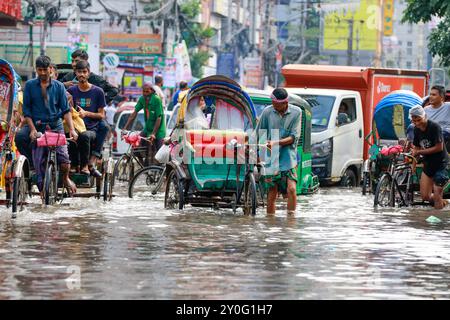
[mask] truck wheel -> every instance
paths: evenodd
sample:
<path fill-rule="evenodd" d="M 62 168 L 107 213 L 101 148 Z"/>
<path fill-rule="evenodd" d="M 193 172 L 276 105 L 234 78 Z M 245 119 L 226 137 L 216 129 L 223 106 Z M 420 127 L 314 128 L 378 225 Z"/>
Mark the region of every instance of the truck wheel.
<path fill-rule="evenodd" d="M 351 169 L 347 169 L 344 175 L 341 180 L 341 186 L 344 187 L 350 188 L 351 187 L 356 187 L 357 181 L 355 173 Z"/>

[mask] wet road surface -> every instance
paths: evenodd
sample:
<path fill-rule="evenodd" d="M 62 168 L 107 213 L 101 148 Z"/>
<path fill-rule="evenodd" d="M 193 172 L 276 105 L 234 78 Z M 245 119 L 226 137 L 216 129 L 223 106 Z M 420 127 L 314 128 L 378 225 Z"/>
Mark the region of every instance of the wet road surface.
<path fill-rule="evenodd" d="M 275 217 L 267 217 L 263 210 L 255 217 L 242 216 L 241 212 L 188 207 L 182 212 L 163 209 L 163 193 L 156 196 L 142 195 L 134 199 L 127 198 L 124 186 L 110 204 L 94 199 L 68 199 L 59 207 L 41 207 L 36 199 L 13 221 L 7 208 L 0 208 L 0 299 L 419 299 L 450 299 L 450 229 L 449 208 L 437 212 L 430 207 L 379 209 L 373 209 L 373 196 L 362 197 L 358 188 L 351 190 L 335 188 L 321 189 L 316 195 L 299 197 L 296 217 L 287 217 L 282 203 Z M 425 221 L 431 214 L 441 219 L 441 223 L 431 224 Z"/>

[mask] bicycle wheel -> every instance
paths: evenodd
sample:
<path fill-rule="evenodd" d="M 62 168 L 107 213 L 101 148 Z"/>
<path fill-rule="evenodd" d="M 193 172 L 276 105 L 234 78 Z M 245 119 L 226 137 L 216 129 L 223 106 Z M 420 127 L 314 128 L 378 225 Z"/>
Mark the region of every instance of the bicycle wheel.
<path fill-rule="evenodd" d="M 374 206 L 378 206 L 385 207 L 389 206 L 393 207 L 394 205 L 394 196 L 392 178 L 390 174 L 386 173 L 380 178 L 380 179 L 377 185 L 376 190 L 374 196 Z"/>
<path fill-rule="evenodd" d="M 143 168 L 136 172 L 136 173 L 129 183 L 128 191 L 128 195 L 131 199 L 136 194 L 153 191 L 160 181 L 160 180 L 164 178 L 163 171 L 165 170 L 160 166 L 153 165 Z"/>
<path fill-rule="evenodd" d="M 111 183 L 110 179 L 110 174 L 106 172 L 103 177 L 103 200 L 104 202 L 109 201 L 111 200 L 111 196 L 110 192 L 111 188 L 110 187 Z"/>
<path fill-rule="evenodd" d="M 127 154 L 121 156 L 115 165 L 114 169 L 114 173 L 115 179 L 122 182 L 126 182 L 130 181 L 133 176 L 134 167 L 132 158 Z"/>
<path fill-rule="evenodd" d="M 182 183 L 179 179 L 175 171 L 174 170 L 170 172 L 167 180 L 165 196 L 164 205 L 166 209 L 174 209 L 178 208 L 178 209 L 182 210 L 184 206 L 184 189 Z"/>
<path fill-rule="evenodd" d="M 362 195 L 366 195 L 370 190 L 371 184 L 370 174 L 369 172 L 365 172 L 363 173 L 362 188 Z"/>
<path fill-rule="evenodd" d="M 151 192 L 152 192 L 152 195 L 154 195 L 158 193 L 163 185 L 164 183 L 165 185 L 166 177 L 166 172 L 167 168 L 165 165 L 163 168 L 163 172 L 161 173 L 161 177 L 156 185 Z"/>
<path fill-rule="evenodd" d="M 394 199 L 394 203 L 398 203 L 399 207 L 402 206 L 409 206 L 413 204 L 413 191 L 414 193 L 413 186 L 412 175 L 411 170 L 408 168 L 396 172 L 393 177 L 394 181 L 396 181 L 396 186 L 393 191 Z"/>
<path fill-rule="evenodd" d="M 45 174 L 44 181 L 44 189 L 43 187 L 44 195 L 44 199 L 45 205 L 52 205 L 56 203 L 57 202 L 58 194 L 58 173 L 57 171 L 54 163 L 49 163 L 48 167 Z"/>
<path fill-rule="evenodd" d="M 244 197 L 243 210 L 245 215 L 250 215 L 248 214 L 256 215 L 257 199 L 257 192 L 256 185 L 253 173 L 251 172 L 250 172 L 245 182 L 244 187 Z"/>
<path fill-rule="evenodd" d="M 18 211 L 22 211 L 25 205 L 26 198 L 28 193 L 28 183 L 27 179 L 23 176 L 22 177 L 18 177 L 14 178 L 13 184 L 12 201 L 12 210 L 13 218 L 17 217 L 16 216 L 16 212 Z"/>

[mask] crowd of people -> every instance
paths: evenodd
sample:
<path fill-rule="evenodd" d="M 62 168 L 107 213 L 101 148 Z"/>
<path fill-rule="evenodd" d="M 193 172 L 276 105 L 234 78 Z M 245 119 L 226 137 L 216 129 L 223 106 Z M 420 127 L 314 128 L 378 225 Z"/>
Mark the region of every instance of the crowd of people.
<path fill-rule="evenodd" d="M 58 80 L 58 69 L 49 56 L 40 56 L 35 60 L 35 65 L 37 77 L 26 82 L 23 91 L 23 101 L 21 121 L 14 140 L 20 153 L 27 157 L 38 178 L 38 189 L 42 190 L 46 156 L 48 151 L 44 148 L 37 147 L 35 140 L 47 130 L 63 133 L 71 140 L 68 145 L 56 147 L 58 161 L 63 175 L 63 182 L 70 194 L 77 191 L 74 183 L 70 178 L 69 173 L 78 173 L 98 177 L 102 175 L 95 166 L 102 157 L 102 152 L 105 141 L 111 137 L 112 129 L 115 124 L 116 105 L 119 95 L 119 89 L 113 86 L 101 76 L 90 71 L 89 57 L 86 51 L 79 49 L 72 53 L 72 71 L 67 73 Z M 141 135 L 145 138 L 141 142 L 147 149 L 155 151 L 162 145 L 162 139 L 165 135 L 165 125 L 164 108 L 166 99 L 162 90 L 163 80 L 161 76 L 155 76 L 155 83 L 144 83 L 142 95 L 135 106 L 135 111 L 126 124 L 125 129 L 129 127 L 140 110 L 144 110 L 145 125 Z M 183 84 L 180 88 L 187 88 L 187 84 Z"/>

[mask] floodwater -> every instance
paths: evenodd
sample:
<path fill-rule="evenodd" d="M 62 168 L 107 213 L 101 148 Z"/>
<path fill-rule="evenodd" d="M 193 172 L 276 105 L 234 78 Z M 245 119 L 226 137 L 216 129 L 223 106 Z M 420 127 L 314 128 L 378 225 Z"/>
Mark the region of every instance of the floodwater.
<path fill-rule="evenodd" d="M 436 211 L 430 207 L 374 210 L 372 196 L 363 197 L 358 188 L 352 190 L 335 188 L 321 189 L 316 195 L 299 197 L 296 217 L 287 217 L 282 203 L 275 217 L 267 217 L 263 211 L 253 218 L 227 210 L 216 210 L 187 207 L 184 211 L 168 211 L 163 208 L 163 195 L 142 195 L 135 199 L 127 199 L 124 186 L 110 204 L 94 199 L 67 199 L 62 206 L 45 208 L 32 199 L 30 205 L 13 220 L 7 208 L 0 208 L 0 299 L 450 299 L 450 227 L 449 210 Z M 431 224 L 425 221 L 431 215 L 438 217 L 442 222 Z"/>

